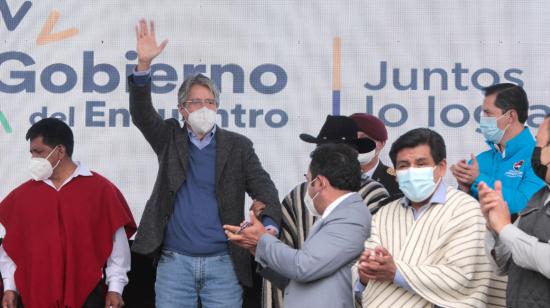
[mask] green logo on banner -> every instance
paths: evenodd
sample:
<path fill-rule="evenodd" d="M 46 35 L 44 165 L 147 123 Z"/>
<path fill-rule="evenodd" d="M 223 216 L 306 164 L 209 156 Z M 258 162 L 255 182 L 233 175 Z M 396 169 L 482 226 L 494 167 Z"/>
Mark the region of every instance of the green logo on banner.
<path fill-rule="evenodd" d="M 0 123 L 4 129 L 7 133 L 11 133 L 12 132 L 12 128 L 10 126 L 8 121 L 2 112 L 0 110 Z"/>

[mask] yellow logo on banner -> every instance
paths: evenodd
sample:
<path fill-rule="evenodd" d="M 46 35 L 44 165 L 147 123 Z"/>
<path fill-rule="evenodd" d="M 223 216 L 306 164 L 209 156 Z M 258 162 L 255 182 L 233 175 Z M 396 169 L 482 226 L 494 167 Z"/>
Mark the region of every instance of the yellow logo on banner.
<path fill-rule="evenodd" d="M 58 32 L 52 32 L 60 17 L 60 12 L 54 9 L 50 13 L 39 34 L 36 41 L 38 45 L 42 45 L 57 41 L 63 40 L 75 36 L 80 32 L 74 27 Z M 32 1 L 25 1 L 14 14 L 5 0 L 0 0 L 0 13 L 8 31 L 15 31 L 32 6 Z"/>
<path fill-rule="evenodd" d="M 78 34 L 79 30 L 73 27 L 62 31 L 53 33 L 53 29 L 58 21 L 60 16 L 60 12 L 56 10 L 53 10 L 48 17 L 48 18 L 43 26 L 41 31 L 38 36 L 36 41 L 38 45 L 42 45 L 57 41 L 63 40 L 67 38 L 72 37 Z"/>

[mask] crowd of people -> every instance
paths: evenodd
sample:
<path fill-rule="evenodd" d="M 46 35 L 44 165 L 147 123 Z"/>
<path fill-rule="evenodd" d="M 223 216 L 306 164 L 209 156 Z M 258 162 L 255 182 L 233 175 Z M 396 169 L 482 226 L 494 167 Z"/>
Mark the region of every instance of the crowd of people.
<path fill-rule="evenodd" d="M 535 138 L 526 126 L 529 104 L 525 91 L 515 84 L 498 84 L 485 88 L 479 128 L 490 149 L 448 167 L 445 139 L 434 130 L 416 127 L 390 142 L 384 122 L 370 114 L 358 113 L 347 116 L 328 116 L 317 135 L 301 134 L 300 140 L 315 145 L 305 176 L 280 202 L 275 185 L 261 163 L 249 138 L 216 126 L 219 93 L 211 79 L 201 74 L 187 77 L 179 89 L 176 102 L 184 124 L 176 119 L 163 120 L 154 108 L 151 93 L 151 63 L 167 46 L 167 41 L 157 44 L 154 24 L 141 20 L 136 28 L 138 63 L 128 79 L 131 118 L 157 156 L 158 174 L 138 228 L 121 192 L 108 180 L 72 158 L 74 139 L 71 129 L 63 121 L 48 117 L 34 124 L 26 134 L 32 158 L 29 164 L 31 179 L 12 191 L 0 204 L 0 222 L 7 232 L 0 247 L 0 270 L 4 289 L 1 307 L 123 307 L 122 295 L 130 268 L 130 251 L 151 257 L 156 267 L 155 306 L 160 308 L 183 307 L 287 307 L 550 307 L 550 114 L 545 117 Z M 389 145 L 389 159 L 394 167 L 385 166 L 380 157 L 384 146 Z M 443 180 L 449 169 L 458 184 L 456 188 Z M 254 200 L 249 213 L 245 213 L 245 194 Z M 131 249 L 128 240 L 137 231 Z"/>

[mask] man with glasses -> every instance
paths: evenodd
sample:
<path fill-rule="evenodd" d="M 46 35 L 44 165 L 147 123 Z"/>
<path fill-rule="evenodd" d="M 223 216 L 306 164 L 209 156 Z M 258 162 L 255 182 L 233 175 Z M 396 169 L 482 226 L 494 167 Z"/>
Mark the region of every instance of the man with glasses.
<path fill-rule="evenodd" d="M 485 307 L 491 270 L 488 258 L 484 253 L 485 223 L 477 201 L 467 194 L 446 185 L 443 179 L 446 172 L 446 150 L 443 138 L 436 132 L 426 128 L 419 128 L 408 132 L 398 138 L 391 146 L 390 157 L 395 168 L 400 190 L 404 193 L 404 197 L 382 207 L 373 218 L 371 236 L 365 243 L 365 249 L 354 270 L 356 291 L 361 299 L 363 307 L 430 307 L 434 306 L 449 307 Z"/>
<path fill-rule="evenodd" d="M 146 205 L 132 250 L 141 254 L 159 256 L 155 287 L 156 307 L 194 307 L 200 303 L 203 307 L 242 307 L 243 287 L 252 287 L 252 266 L 249 252 L 227 241 L 222 224 L 238 224 L 243 220 L 245 192 L 265 205 L 260 218 L 273 235 L 277 233 L 281 213 L 277 190 L 266 171 L 262 167 L 250 140 L 243 136 L 223 129 L 215 125 L 217 114 L 219 92 L 211 80 L 201 74 L 186 78 L 178 92 L 178 107 L 184 121 L 183 129 L 176 119 L 162 120 L 153 106 L 151 98 L 151 62 L 166 47 L 166 40 L 158 46 L 152 21 L 149 28 L 145 20 L 141 20 L 136 28 L 138 61 L 134 74 L 129 77 L 130 95 L 130 110 L 133 122 L 140 130 L 157 155 L 159 167 L 156 183 L 151 196 Z"/>
<path fill-rule="evenodd" d="M 519 213 L 519 217 L 513 225 L 507 205 L 503 198 L 502 185 L 497 181 L 493 190 L 484 183 L 479 184 L 479 189 L 481 209 L 487 221 L 487 227 L 492 231 L 486 235 L 486 253 L 498 268 L 499 273 L 508 275 L 508 283 L 506 297 L 507 307 L 521 308 L 542 307 L 550 307 L 550 234 L 550 114 L 548 114 L 540 127 L 536 137 L 537 145 L 532 155 L 531 163 L 535 173 L 538 177 L 545 181 L 546 186 L 541 189 L 530 199 L 526 208 Z"/>
<path fill-rule="evenodd" d="M 320 216 L 308 200 L 307 187 L 308 180 L 299 184 L 286 195 L 282 202 L 282 242 L 296 249 L 303 247 L 305 241 L 314 223 Z M 370 153 L 376 149 L 376 143 L 369 138 L 362 138 L 359 133 L 359 127 L 351 117 L 328 115 L 316 138 L 308 134 L 300 134 L 300 140 L 319 146 L 328 143 L 344 143 L 353 147 L 359 152 L 358 158 L 365 153 Z M 368 177 L 362 172 L 360 186 L 358 193 L 361 197 L 365 205 L 373 215 L 388 198 L 389 194 L 382 184 Z M 277 308 L 283 306 L 283 291 L 266 279 L 263 288 L 263 308 Z"/>
<path fill-rule="evenodd" d="M 237 226 L 225 226 L 230 241 L 250 250 L 255 256 L 255 260 L 263 267 L 261 273 L 275 281 L 279 287 L 284 288 L 284 308 L 321 307 L 339 307 L 350 308 L 354 307 L 351 283 L 351 263 L 361 254 L 363 241 L 368 238 L 370 231 L 371 215 L 368 209 L 363 203 L 361 196 L 356 192 L 360 187 L 361 173 L 356 150 L 347 145 L 330 143 L 318 146 L 311 154 L 311 161 L 306 178 L 307 185 L 305 201 L 309 210 L 319 215 L 319 219 L 312 227 L 303 244 L 300 248 L 291 247 L 266 232 L 261 222 L 251 213 L 252 224 L 244 230 Z"/>
<path fill-rule="evenodd" d="M 514 221 L 519 212 L 524 208 L 532 195 L 544 186 L 544 182 L 536 176 L 531 167 L 531 154 L 535 147 L 535 141 L 529 129 L 525 125 L 528 115 L 529 104 L 525 91 L 519 86 L 507 83 L 493 85 L 484 89 L 485 98 L 482 107 L 482 114 L 480 120 L 480 129 L 490 149 L 474 157 L 473 154 L 470 162 L 463 160 L 452 166 L 451 170 L 458 182 L 460 189 L 478 198 L 478 184 L 484 182 L 492 188 L 496 180 L 500 180 L 503 187 L 504 197 Z"/>

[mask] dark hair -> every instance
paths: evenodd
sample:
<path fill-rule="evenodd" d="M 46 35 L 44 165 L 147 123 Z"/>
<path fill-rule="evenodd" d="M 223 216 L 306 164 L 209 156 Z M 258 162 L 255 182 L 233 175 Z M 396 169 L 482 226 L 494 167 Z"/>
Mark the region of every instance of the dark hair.
<path fill-rule="evenodd" d="M 485 97 L 496 94 L 495 105 L 498 108 L 504 113 L 510 110 L 515 110 L 518 115 L 518 119 L 520 123 L 525 123 L 526 119 L 527 120 L 529 104 L 528 100 L 527 95 L 523 88 L 517 85 L 510 83 L 502 83 L 500 84 L 496 84 L 483 89 Z"/>
<path fill-rule="evenodd" d="M 326 177 L 331 185 L 337 189 L 351 191 L 359 191 L 361 180 L 361 169 L 357 158 L 358 152 L 348 145 L 340 143 L 328 143 L 317 146 L 311 154 L 311 162 L 309 168 L 312 180 L 319 175 Z"/>
<path fill-rule="evenodd" d="M 64 122 L 55 118 L 44 118 L 30 127 L 26 134 L 26 140 L 32 140 L 42 135 L 44 144 L 52 148 L 59 145 L 63 145 L 64 146 L 69 157 L 72 156 L 74 145 L 74 139 L 73 134 L 69 126 Z"/>
<path fill-rule="evenodd" d="M 406 148 L 413 148 L 422 145 L 429 145 L 431 155 L 435 163 L 438 164 L 446 158 L 446 148 L 444 140 L 440 134 L 428 128 L 418 128 L 407 132 L 399 137 L 392 145 L 389 154 L 394 167 L 396 167 L 396 160 L 398 152 Z"/>

